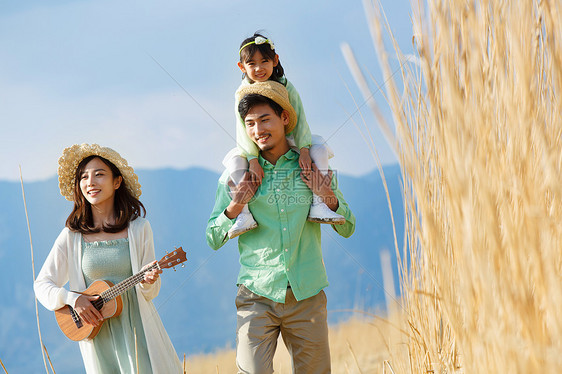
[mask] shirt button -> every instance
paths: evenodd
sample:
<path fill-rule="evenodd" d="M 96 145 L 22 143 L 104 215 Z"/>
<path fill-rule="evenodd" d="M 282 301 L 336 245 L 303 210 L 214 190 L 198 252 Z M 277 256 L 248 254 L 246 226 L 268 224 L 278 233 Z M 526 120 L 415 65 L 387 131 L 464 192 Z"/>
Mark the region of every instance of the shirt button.
<path fill-rule="evenodd" d="M 287 268 L 286 271 L 289 272 L 289 268 Z"/>
<path fill-rule="evenodd" d="M 285 252 L 288 252 L 288 249 L 286 247 Z"/>
<path fill-rule="evenodd" d="M 284 212 L 284 209 L 281 209 L 281 212 Z"/>
<path fill-rule="evenodd" d="M 276 189 L 277 192 L 280 192 L 280 189 Z"/>
<path fill-rule="evenodd" d="M 274 171 L 274 174 L 277 174 L 277 171 Z"/>
<path fill-rule="evenodd" d="M 287 229 L 288 228 L 283 228 L 283 231 L 286 231 Z"/>

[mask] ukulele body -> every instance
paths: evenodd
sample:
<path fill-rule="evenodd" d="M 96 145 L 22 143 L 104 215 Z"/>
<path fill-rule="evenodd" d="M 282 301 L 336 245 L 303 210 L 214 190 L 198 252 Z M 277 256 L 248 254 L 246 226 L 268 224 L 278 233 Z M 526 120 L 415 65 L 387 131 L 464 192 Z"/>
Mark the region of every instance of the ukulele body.
<path fill-rule="evenodd" d="M 58 324 L 62 332 L 71 340 L 77 341 L 93 339 L 99 332 L 105 320 L 120 315 L 123 308 L 123 304 L 121 296 L 116 296 L 115 298 L 106 301 L 102 306 L 100 310 L 104 320 L 97 326 L 90 325 L 79 319 L 75 311 L 68 304 L 54 312 Z M 85 295 L 96 296 L 114 286 L 111 281 L 97 280 L 90 285 L 86 290 L 80 293 Z"/>
<path fill-rule="evenodd" d="M 99 280 L 95 281 L 84 291 L 81 294 L 92 296 L 99 296 L 103 293 L 106 293 L 102 302 L 100 299 L 92 301 L 92 305 L 101 312 L 103 319 L 99 325 L 95 326 L 84 323 L 78 316 L 73 308 L 67 305 L 55 311 L 55 316 L 59 327 L 66 336 L 72 340 L 77 341 L 88 339 L 93 339 L 99 332 L 105 320 L 120 315 L 123 308 L 123 301 L 120 295 L 143 281 L 146 272 L 158 269 L 174 268 L 174 266 L 181 264 L 187 260 L 185 251 L 180 247 L 167 254 L 159 261 L 154 263 L 116 285 L 109 281 Z"/>

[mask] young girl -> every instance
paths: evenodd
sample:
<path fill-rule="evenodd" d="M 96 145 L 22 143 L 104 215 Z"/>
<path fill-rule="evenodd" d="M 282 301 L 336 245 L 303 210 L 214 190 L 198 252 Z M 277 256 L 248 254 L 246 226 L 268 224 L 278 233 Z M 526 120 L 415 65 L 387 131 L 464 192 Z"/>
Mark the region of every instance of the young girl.
<path fill-rule="evenodd" d="M 99 297 L 83 295 L 77 292 L 87 289 L 97 279 L 108 280 L 116 284 L 155 263 L 153 236 L 149 222 L 144 218 L 145 208 L 138 199 L 141 194 L 141 187 L 132 167 L 114 150 L 94 144 L 82 144 L 66 148 L 59 160 L 58 172 L 60 192 L 67 200 L 74 201 L 74 207 L 66 221 L 66 226 L 56 240 L 34 284 L 35 293 L 39 301 L 49 310 L 56 310 L 70 304 L 84 323 L 97 326 L 102 322 L 102 315 L 91 303 Z M 160 269 L 146 272 L 143 281 L 122 295 L 123 309 L 119 316 L 105 320 L 98 334 L 92 339 L 78 342 L 87 373 L 182 373 L 181 364 L 151 300 L 158 295 L 161 282 L 159 277 Z M 68 282 L 71 292 L 62 287 Z"/>
<path fill-rule="evenodd" d="M 326 144 L 322 137 L 311 134 L 300 97 L 293 85 L 287 80 L 272 41 L 266 37 L 256 32 L 252 37 L 246 39 L 241 43 L 239 51 L 240 59 L 238 65 L 243 74 L 243 79 L 238 91 L 242 87 L 249 84 L 271 80 L 277 81 L 285 86 L 288 92 L 290 102 L 297 114 L 298 120 L 295 128 L 287 137 L 290 146 L 298 149 L 300 154 L 299 163 L 304 173 L 310 172 L 312 161 L 325 175 L 329 167 L 328 159 L 334 156 L 331 150 Z M 229 172 L 234 183 L 238 184 L 242 179 L 245 172 L 249 170 L 252 178 L 260 182 L 264 175 L 263 169 L 258 161 L 259 149 L 255 144 L 246 134 L 244 122 L 238 112 L 238 100 L 236 100 L 235 112 L 237 117 L 236 128 L 237 147 L 229 152 L 222 162 Z M 308 221 L 332 224 L 341 224 L 345 223 L 345 218 L 329 209 L 318 195 L 313 195 Z M 229 231 L 229 237 L 233 238 L 258 226 L 246 204 Z"/>

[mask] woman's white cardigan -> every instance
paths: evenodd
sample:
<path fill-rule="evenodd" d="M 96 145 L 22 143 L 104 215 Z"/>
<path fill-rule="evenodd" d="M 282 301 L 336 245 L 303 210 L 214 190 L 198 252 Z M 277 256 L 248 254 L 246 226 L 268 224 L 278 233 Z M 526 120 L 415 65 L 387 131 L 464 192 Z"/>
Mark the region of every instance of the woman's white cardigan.
<path fill-rule="evenodd" d="M 34 284 L 34 288 L 37 299 L 49 310 L 56 310 L 68 304 L 73 306 L 78 295 L 62 287 L 68 282 L 70 290 L 81 291 L 87 289 L 81 268 L 82 248 L 82 234 L 71 231 L 65 227 L 57 238 Z M 136 292 L 148 350 L 154 374 L 182 373 L 180 361 L 151 300 L 158 295 L 161 283 L 160 277 L 153 285 L 143 284 L 136 285 Z M 130 222 L 128 233 L 132 269 L 134 275 L 145 265 L 155 260 L 155 255 L 152 230 L 150 224 L 146 219 L 140 217 Z M 93 358 L 96 354 L 95 349 L 91 341 L 81 341 L 79 344 L 87 374 L 94 374 L 101 373 Z"/>

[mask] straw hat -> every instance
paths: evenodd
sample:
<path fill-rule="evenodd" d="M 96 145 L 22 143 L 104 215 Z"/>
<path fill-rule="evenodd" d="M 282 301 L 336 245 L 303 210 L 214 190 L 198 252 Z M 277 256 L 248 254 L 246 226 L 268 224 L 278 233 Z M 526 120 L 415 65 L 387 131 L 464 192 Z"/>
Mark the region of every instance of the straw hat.
<path fill-rule="evenodd" d="M 237 102 L 240 102 L 244 96 L 251 94 L 257 94 L 269 98 L 281 106 L 283 109 L 288 111 L 289 115 L 289 123 L 285 128 L 285 133 L 287 134 L 293 131 L 297 122 L 297 114 L 290 102 L 287 90 L 284 85 L 275 81 L 268 80 L 263 82 L 257 82 L 242 86 L 236 93 Z"/>
<path fill-rule="evenodd" d="M 126 160 L 120 156 L 117 152 L 110 148 L 101 146 L 97 144 L 77 144 L 64 149 L 62 156 L 58 159 L 58 175 L 60 192 L 68 201 L 74 201 L 74 180 L 77 167 L 82 160 L 92 155 L 100 156 L 108 160 L 116 166 L 122 174 L 126 187 L 134 197 L 139 198 L 141 194 L 141 186 L 135 173 L 133 168 L 129 166 Z"/>

